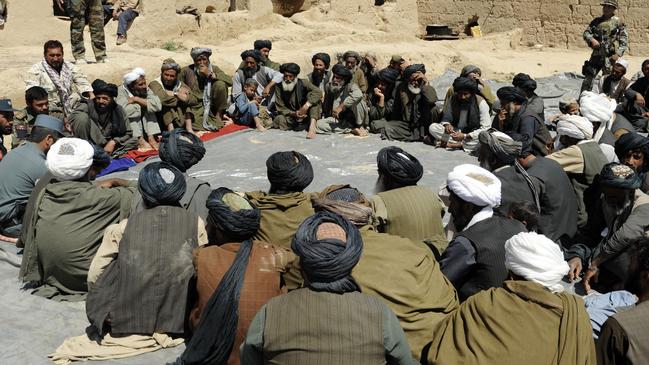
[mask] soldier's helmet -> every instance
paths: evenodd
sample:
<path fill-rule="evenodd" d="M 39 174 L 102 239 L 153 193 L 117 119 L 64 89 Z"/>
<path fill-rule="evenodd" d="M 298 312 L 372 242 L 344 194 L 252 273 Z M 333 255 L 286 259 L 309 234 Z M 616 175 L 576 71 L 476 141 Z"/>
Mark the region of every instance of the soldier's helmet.
<path fill-rule="evenodd" d="M 603 5 L 608 5 L 612 6 L 617 9 L 618 7 L 618 1 L 616 0 L 602 0 L 600 5 L 605 6 Z"/>

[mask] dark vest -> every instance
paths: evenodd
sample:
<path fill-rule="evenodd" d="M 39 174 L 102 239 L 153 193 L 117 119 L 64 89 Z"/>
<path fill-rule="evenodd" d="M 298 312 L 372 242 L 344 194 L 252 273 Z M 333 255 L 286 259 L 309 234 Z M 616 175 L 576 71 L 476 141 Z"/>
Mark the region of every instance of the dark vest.
<path fill-rule="evenodd" d="M 497 210 L 503 216 L 507 216 L 513 206 L 518 203 L 525 202 L 536 204 L 536 198 L 530 186 L 522 174 L 516 170 L 515 166 L 508 166 L 504 168 L 493 172 L 493 173 L 501 182 L 501 203 Z M 531 176 L 532 181 L 535 186 L 537 193 L 540 191 L 538 180 L 534 177 Z"/>
<path fill-rule="evenodd" d="M 291 92 L 284 91 L 281 83 L 276 86 L 281 91 L 278 96 L 281 98 L 284 103 L 284 106 L 290 110 L 295 111 L 299 110 L 303 106 L 306 101 L 306 96 L 308 92 L 302 80 L 298 79 L 295 80 L 296 84 L 294 90 Z"/>
<path fill-rule="evenodd" d="M 592 141 L 577 145 L 582 153 L 584 161 L 584 174 L 568 174 L 577 197 L 578 213 L 578 227 L 583 227 L 588 220 L 588 216 L 597 208 L 600 202 L 599 198 L 599 193 L 598 184 L 594 184 L 602 169 L 608 162 L 606 157 L 597 143 Z"/>
<path fill-rule="evenodd" d="M 537 123 L 537 130 L 532 142 L 532 153 L 537 156 L 544 156 L 548 155 L 547 146 L 553 142 L 553 139 L 548 130 L 544 122 L 536 112 L 527 108 L 520 116 L 521 120 L 529 116 L 533 116 Z"/>
<path fill-rule="evenodd" d="M 479 95 L 474 95 L 470 100 L 468 107 L 467 120 L 467 126 L 461 130 L 464 133 L 469 133 L 479 128 L 480 126 L 480 114 L 479 105 L 485 99 Z M 459 123 L 461 107 L 455 94 L 451 99 L 451 110 L 453 118 L 453 126 L 457 127 Z"/>
<path fill-rule="evenodd" d="M 506 241 L 516 234 L 526 231 L 525 227 L 518 221 L 495 215 L 492 217 L 484 220 L 473 225 L 457 235 L 463 237 L 471 241 L 476 251 L 476 263 L 472 268 L 469 278 L 460 288 L 457 288 L 461 301 L 480 291 L 495 287 L 501 287 L 503 283 L 507 278 L 508 271 L 505 266 L 505 250 L 504 246 Z"/>
<path fill-rule="evenodd" d="M 293 291 L 288 294 L 271 299 L 266 306 L 266 315 L 263 351 L 266 364 L 297 365 L 324 365 L 343 364 L 366 365 L 386 364 L 383 328 L 385 306 L 376 298 L 357 292 L 338 294 L 314 291 L 306 288 Z"/>
<path fill-rule="evenodd" d="M 90 322 L 103 334 L 107 332 L 114 334 L 144 334 L 161 333 L 182 334 L 184 329 L 189 281 L 193 276 L 192 251 L 197 245 L 197 234 L 198 216 L 179 207 L 161 206 L 143 211 L 129 218 L 123 237 L 119 244 L 118 258 L 110 264 L 95 283 L 89 288 L 86 310 Z M 110 320 L 110 328 L 104 325 L 106 320 Z"/>
<path fill-rule="evenodd" d="M 639 304 L 633 309 L 617 313 L 613 317 L 619 324 L 626 333 L 628 339 L 629 345 L 626 356 L 630 364 L 643 364 L 647 362 L 649 358 L 649 341 L 646 339 L 649 334 L 649 302 L 644 302 Z"/>

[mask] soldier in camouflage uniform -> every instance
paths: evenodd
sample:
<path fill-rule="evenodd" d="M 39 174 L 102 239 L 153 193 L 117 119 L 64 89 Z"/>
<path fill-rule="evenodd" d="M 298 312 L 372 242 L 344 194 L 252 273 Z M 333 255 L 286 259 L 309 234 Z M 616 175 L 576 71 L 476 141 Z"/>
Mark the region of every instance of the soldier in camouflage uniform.
<path fill-rule="evenodd" d="M 25 93 L 26 108 L 15 112 L 14 117 L 12 143 L 12 148 L 15 148 L 26 141 L 29 134 L 34 124 L 37 114 L 49 114 L 49 103 L 48 94 L 46 90 L 39 86 L 31 86 Z"/>
<path fill-rule="evenodd" d="M 628 45 L 628 34 L 625 25 L 619 17 L 615 16 L 615 12 L 618 7 L 617 0 L 604 0 L 600 3 L 603 7 L 603 15 L 594 19 L 584 33 L 583 36 L 589 47 L 593 49 L 590 59 L 584 63 L 582 71 L 585 78 L 582 84 L 581 91 L 592 89 L 594 79 L 601 70 L 604 75 L 610 74 L 612 66 L 626 52 Z M 615 44 L 617 41 L 617 48 Z"/>
<path fill-rule="evenodd" d="M 83 37 L 83 33 L 86 23 L 87 18 L 91 37 L 92 45 L 96 61 L 103 64 L 107 60 L 104 30 L 104 12 L 101 0 L 66 0 L 67 10 L 71 20 L 70 29 L 71 42 L 73 54 L 77 64 L 85 64 L 85 49 Z"/>

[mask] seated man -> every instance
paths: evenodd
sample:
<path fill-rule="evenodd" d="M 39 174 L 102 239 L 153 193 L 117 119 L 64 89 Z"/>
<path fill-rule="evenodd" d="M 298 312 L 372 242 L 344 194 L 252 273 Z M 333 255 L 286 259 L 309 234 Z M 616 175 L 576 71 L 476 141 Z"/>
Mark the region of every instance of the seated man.
<path fill-rule="evenodd" d="M 310 134 L 315 134 L 316 120 L 320 119 L 322 111 L 321 106 L 321 102 L 323 95 L 319 88 L 306 79 L 299 79 L 300 67 L 294 63 L 287 63 L 280 66 L 280 71 L 283 75 L 283 81 L 275 86 L 275 106 L 277 114 L 272 122 L 281 130 L 289 130 L 300 131 L 308 129 Z"/>
<path fill-rule="evenodd" d="M 489 289 L 476 294 L 460 305 L 459 309 L 450 314 L 443 323 L 435 328 L 423 364 L 517 364 L 544 365 L 552 363 L 580 365 L 596 364 L 595 347 L 589 318 L 582 299 L 572 294 L 563 292 L 561 281 L 569 270 L 558 245 L 542 235 L 524 232 L 516 235 L 507 241 L 504 248 L 504 264 L 509 280 L 505 281 L 503 287 Z"/>
<path fill-rule="evenodd" d="M 64 60 L 63 45 L 58 40 L 49 40 L 44 45 L 44 59 L 40 62 L 33 65 L 25 78 L 26 90 L 34 86 L 39 86 L 46 90 L 48 94 L 50 114 L 62 120 L 64 116 L 69 115 L 75 108 L 77 103 L 84 97 L 89 98 L 92 91 L 90 83 L 84 74 L 74 65 Z"/>
<path fill-rule="evenodd" d="M 182 129 L 174 129 L 173 131 L 163 133 L 158 154 L 161 160 L 170 164 L 183 173 L 186 183 L 185 193 L 178 202 L 181 207 L 195 213 L 204 220 L 207 220 L 208 213 L 205 203 L 211 191 L 209 183 L 194 177 L 188 175 L 187 170 L 202 160 L 205 154 L 205 149 L 203 143 L 196 135 Z M 141 193 L 136 193 L 133 199 L 131 211 L 133 213 L 142 211 L 145 208 Z"/>
<path fill-rule="evenodd" d="M 194 266 L 196 273 L 196 301 L 188 319 L 193 330 L 192 338 L 180 359 L 187 363 L 212 363 L 217 364 L 234 363 L 239 364 L 239 348 L 245 339 L 249 326 L 258 310 L 272 298 L 287 292 L 280 275 L 296 257 L 289 249 L 275 246 L 265 242 L 253 241 L 252 237 L 258 230 L 261 216 L 260 211 L 252 206 L 247 200 L 226 188 L 220 188 L 213 191 L 208 199 L 207 204 L 210 213 L 207 223 L 209 245 L 198 248 L 194 253 Z"/>
<path fill-rule="evenodd" d="M 527 104 L 526 108 L 531 112 L 537 114 L 541 121 L 545 121 L 544 108 L 544 103 L 543 98 L 536 94 L 535 91 L 537 87 L 536 81 L 532 79 L 529 75 L 522 73 L 518 73 L 514 78 L 512 82 L 514 87 L 517 87 L 525 93 L 527 97 Z"/>
<path fill-rule="evenodd" d="M 378 231 L 410 239 L 417 242 L 425 241 L 435 246 L 439 253 L 446 249 L 447 243 L 442 223 L 445 207 L 436 193 L 427 187 L 416 185 L 423 175 L 423 167 L 417 158 L 398 147 L 390 146 L 380 150 L 377 156 L 378 177 L 375 189 L 376 194 L 371 200 L 373 211 L 378 224 Z"/>
<path fill-rule="evenodd" d="M 118 88 L 118 94 L 115 100 L 124 110 L 134 137 L 138 139 L 138 146 L 141 148 L 149 148 L 158 149 L 158 143 L 156 137 L 161 132 L 155 113 L 161 111 L 162 107 L 161 101 L 152 90 L 147 87 L 144 69 L 136 68 L 123 76 L 123 85 Z"/>
<path fill-rule="evenodd" d="M 197 99 L 198 103 L 192 107 L 188 107 L 187 111 L 192 119 L 192 127 L 193 131 L 214 131 L 224 127 L 224 114 L 228 106 L 228 87 L 233 86 L 231 77 L 226 74 L 217 66 L 211 63 L 210 58 L 212 54 L 212 50 L 208 48 L 192 48 L 191 55 L 194 63 L 181 69 L 180 74 L 178 78 L 190 88 L 191 92 Z"/>
<path fill-rule="evenodd" d="M 53 117 L 44 114 L 38 116 L 33 124 L 32 131 L 27 142 L 11 151 L 0 163 L 0 205 L 0 235 L 11 238 L 17 238 L 22 228 L 23 217 L 27 202 L 37 182 L 47 171 L 45 164 L 45 157 L 50 148 L 57 140 L 63 136 L 63 122 Z"/>
<path fill-rule="evenodd" d="M 396 86 L 400 75 L 399 71 L 392 68 L 385 68 L 385 69 L 378 71 L 376 75 L 376 86 L 372 91 L 369 98 L 369 115 L 370 131 L 373 133 L 378 133 L 374 125 L 384 126 L 387 120 L 391 119 L 394 108 Z"/>
<path fill-rule="evenodd" d="M 354 51 L 348 51 L 343 54 L 343 59 L 344 65 L 352 74 L 352 78 L 351 82 L 358 85 L 363 94 L 367 93 L 368 89 L 368 82 L 365 74 L 360 66 L 362 61 L 363 61 L 361 56 L 358 52 Z"/>
<path fill-rule="evenodd" d="M 367 90 L 369 91 L 373 90 L 376 86 L 377 74 L 379 70 L 377 66 L 378 61 L 375 52 L 367 52 L 363 55 L 363 59 L 359 67 L 364 74 L 367 82 Z"/>
<path fill-rule="evenodd" d="M 234 101 L 243 92 L 242 87 L 246 80 L 251 78 L 259 83 L 257 93 L 263 97 L 262 105 L 266 106 L 271 110 L 274 103 L 274 97 L 273 93 L 275 85 L 281 83 L 283 79 L 282 73 L 265 66 L 261 65 L 262 59 L 261 53 L 256 50 L 248 50 L 241 53 L 241 57 L 245 66 L 237 70 L 233 78 L 231 94 Z"/>
<path fill-rule="evenodd" d="M 632 168 L 635 173 L 639 175 L 642 181 L 642 185 L 640 189 L 645 193 L 649 193 L 649 174 L 646 173 L 649 171 L 649 138 L 643 136 L 634 132 L 630 132 L 619 137 L 615 144 L 615 152 L 619 162 Z"/>
<path fill-rule="evenodd" d="M 363 96 L 363 93 L 357 84 L 352 81 L 353 75 L 349 69 L 337 63 L 332 70 L 332 78 L 327 85 L 324 97 L 322 119 L 318 120 L 316 124 L 316 131 L 323 134 L 334 133 L 351 133 L 358 136 L 367 136 L 368 132 L 365 128 L 368 122 L 368 108 Z M 315 134 L 310 128 L 307 138 L 311 139 L 315 138 Z"/>
<path fill-rule="evenodd" d="M 360 292 L 361 288 L 352 276 L 352 270 L 360 260 L 363 249 L 363 241 L 357 228 L 349 221 L 339 216 L 326 212 L 320 212 L 308 218 L 300 225 L 292 244 L 292 249 L 299 257 L 308 287 L 272 299 L 260 309 L 250 325 L 246 339 L 241 348 L 241 364 L 288 363 L 293 362 L 301 364 L 315 363 L 346 364 L 365 363 L 416 364 L 398 320 L 390 308 L 378 299 Z"/>
<path fill-rule="evenodd" d="M 459 298 L 463 301 L 480 291 L 495 287 L 501 287 L 507 278 L 507 270 L 504 265 L 505 254 L 504 243 L 517 233 L 527 231 L 521 222 L 494 215 L 493 209 L 501 203 L 501 182 L 496 176 L 478 166 L 465 164 L 456 167 L 448 174 L 447 187 L 450 193 L 449 212 L 452 216 L 455 227 L 459 232 L 443 253 L 440 262 L 442 272 L 453 284 L 458 292 Z"/>
<path fill-rule="evenodd" d="M 395 94 L 395 101 L 392 115 L 392 119 L 387 121 L 384 127 L 374 123 L 374 129 L 381 134 L 381 138 L 389 140 L 410 141 L 422 141 L 427 134 L 430 124 L 434 121 L 435 105 L 437 98 L 436 91 L 428 82 L 425 76 L 426 71 L 423 64 L 414 64 L 406 68 L 403 72 L 403 80 L 397 87 Z"/>
<path fill-rule="evenodd" d="M 115 337 L 135 334 L 151 336 L 156 333 L 182 335 L 184 331 L 185 316 L 188 305 L 186 299 L 191 279 L 194 275 L 191 259 L 192 249 L 207 243 L 205 224 L 197 215 L 178 206 L 178 202 L 185 192 L 185 181 L 181 172 L 165 162 L 154 162 L 142 168 L 138 180 L 138 190 L 142 195 L 146 209 L 106 228 L 103 239 L 91 264 L 88 274 L 88 293 L 86 312 L 91 325 L 91 331 L 102 337 L 108 334 Z"/>
<path fill-rule="evenodd" d="M 83 139 L 101 147 L 114 158 L 118 158 L 130 151 L 138 148 L 138 138 L 134 137 L 129 120 L 123 107 L 115 102 L 118 95 L 118 87 L 113 84 L 108 84 L 102 80 L 98 79 L 92 83 L 95 98 L 80 102 L 74 112 L 70 114 L 69 121 L 75 137 Z"/>
<path fill-rule="evenodd" d="M 478 137 L 481 132 L 490 128 L 491 124 L 490 108 L 486 100 L 479 94 L 478 83 L 473 79 L 465 77 L 460 77 L 455 79 L 453 86 L 454 94 L 444 106 L 443 115 L 440 123 L 432 123 L 429 128 L 430 133 L 440 146 L 455 149 L 463 148 L 467 152 L 475 152 L 478 148 Z"/>
<path fill-rule="evenodd" d="M 15 110 L 10 99 L 0 99 L 0 162 L 7 153 L 7 151 L 4 145 L 4 136 L 11 136 L 13 129 L 13 124 L 14 114 Z"/>
<path fill-rule="evenodd" d="M 481 79 L 482 75 L 482 72 L 480 68 L 474 65 L 467 65 L 462 69 L 459 77 L 464 77 L 476 80 L 478 84 L 479 95 L 482 96 L 489 106 L 491 108 L 497 99 L 496 95 L 485 81 Z M 447 91 L 444 102 L 444 105 L 446 105 L 456 92 L 451 84 L 451 86 Z"/>
<path fill-rule="evenodd" d="M 641 70 L 643 77 L 641 77 L 631 85 L 625 94 L 625 100 L 618 108 L 616 112 L 620 113 L 634 125 L 636 131 L 643 133 L 647 131 L 647 127 L 649 122 L 649 58 L 642 63 Z"/>
<path fill-rule="evenodd" d="M 113 0 L 111 4 L 104 4 L 103 6 L 105 18 L 104 24 L 111 20 L 118 21 L 116 45 L 121 45 L 127 42 L 127 32 L 135 19 L 139 16 L 141 4 L 139 0 Z"/>
<path fill-rule="evenodd" d="M 268 40 L 255 40 L 253 44 L 253 49 L 259 51 L 261 55 L 261 65 L 272 69 L 279 72 L 280 64 L 275 62 L 270 60 L 269 56 L 272 49 L 272 41 Z"/>
<path fill-rule="evenodd" d="M 598 87 L 600 94 L 603 94 L 619 103 L 624 101 L 626 91 L 631 84 L 631 81 L 625 77 L 629 64 L 627 60 L 622 59 L 618 59 L 612 67 L 610 74 L 604 76 L 600 79 Z"/>
<path fill-rule="evenodd" d="M 317 86 L 322 92 L 324 97 L 326 86 L 330 80 L 332 75 L 329 69 L 331 60 L 329 55 L 326 53 L 317 53 L 312 56 L 313 71 L 307 75 L 307 78 L 312 84 Z"/>
<path fill-rule="evenodd" d="M 232 115 L 236 124 L 243 125 L 256 128 L 258 131 L 263 132 L 268 128 L 273 127 L 273 121 L 271 116 L 268 111 L 266 106 L 261 105 L 262 97 L 256 93 L 259 85 L 255 79 L 249 78 L 251 79 L 246 80 L 243 86 L 243 92 L 234 100 Z"/>
<path fill-rule="evenodd" d="M 95 150 L 87 141 L 75 138 L 60 138 L 49 150 L 46 161 L 47 170 L 55 177 L 46 187 L 39 192 L 31 219 L 22 223 L 26 232 L 25 248 L 20 273 L 21 280 L 37 290 L 32 294 L 60 300 L 83 300 L 87 291 L 87 275 L 90 264 L 101 242 L 105 228 L 128 217 L 132 197 L 135 189 L 130 187 L 122 187 L 130 184 L 126 181 L 114 179 L 103 184 L 113 188 L 103 188 L 90 182 L 98 171 L 92 168 Z"/>
<path fill-rule="evenodd" d="M 187 108 L 196 107 L 200 104 L 198 96 L 192 93 L 189 87 L 179 79 L 180 67 L 173 59 L 166 59 L 163 63 L 161 69 L 161 77 L 150 82 L 149 87 L 160 100 L 162 105 L 162 110 L 156 114 L 158 121 L 163 123 L 166 130 L 169 131 L 175 128 L 183 128 L 193 133 L 192 122 L 192 118 L 186 115 Z"/>
<path fill-rule="evenodd" d="M 34 124 L 37 115 L 43 114 L 48 115 L 49 113 L 49 103 L 48 94 L 46 90 L 39 86 L 33 86 L 26 90 L 25 94 L 26 108 L 15 113 L 13 127 L 14 130 L 12 142 L 12 148 L 15 148 L 19 145 L 25 142 Z"/>

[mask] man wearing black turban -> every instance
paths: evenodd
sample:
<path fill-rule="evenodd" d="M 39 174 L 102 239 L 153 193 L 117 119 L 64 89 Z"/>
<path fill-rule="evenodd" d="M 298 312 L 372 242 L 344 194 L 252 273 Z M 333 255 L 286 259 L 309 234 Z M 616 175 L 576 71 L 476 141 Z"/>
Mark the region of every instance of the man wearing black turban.
<path fill-rule="evenodd" d="M 87 140 L 92 144 L 100 146 L 114 158 L 118 158 L 128 152 L 138 147 L 138 139 L 134 137 L 123 107 L 115 102 L 118 90 L 116 85 L 107 83 L 97 78 L 92 84 L 95 99 L 85 99 L 81 101 L 70 115 L 69 120 L 75 137 Z"/>
<path fill-rule="evenodd" d="M 274 123 L 280 130 L 287 130 L 302 131 L 307 129 L 315 134 L 316 121 L 321 117 L 321 103 L 323 95 L 320 89 L 314 85 L 307 79 L 299 79 L 300 67 L 294 63 L 286 63 L 279 68 L 283 75 L 283 81 L 275 86 L 276 103 L 275 104 L 277 115 L 274 119 Z"/>
<path fill-rule="evenodd" d="M 332 70 L 332 78 L 326 86 L 324 95 L 322 119 L 318 120 L 316 124 L 316 132 L 324 134 L 337 133 L 351 133 L 360 136 L 366 136 L 368 133 L 365 128 L 368 123 L 368 108 L 364 98 L 364 94 L 357 84 L 353 81 L 354 75 L 349 69 L 340 64 L 335 64 Z M 307 138 L 311 139 L 316 137 L 310 130 Z"/>
<path fill-rule="evenodd" d="M 492 127 L 502 132 L 509 133 L 515 133 L 521 135 L 523 144 L 527 144 L 531 146 L 531 153 L 537 156 L 547 156 L 551 151 L 553 140 L 542 118 L 535 112 L 528 109 L 527 98 L 525 92 L 516 87 L 502 87 L 496 92 L 501 105 L 500 111 L 494 119 Z"/>
<path fill-rule="evenodd" d="M 241 53 L 241 58 L 243 62 L 243 67 L 237 70 L 233 78 L 233 84 L 231 92 L 231 101 L 236 100 L 239 95 L 243 93 L 243 87 L 247 80 L 252 79 L 258 82 L 257 93 L 264 98 L 262 101 L 262 105 L 270 109 L 274 104 L 274 97 L 273 93 L 275 85 L 281 83 L 283 79 L 283 73 L 263 65 L 263 57 L 259 50 L 246 50 Z M 233 110 L 233 103 L 228 110 Z"/>
<path fill-rule="evenodd" d="M 372 90 L 369 109 L 370 131 L 377 134 L 375 125 L 384 126 L 386 122 L 387 118 L 391 118 L 392 113 L 394 106 L 396 85 L 400 75 L 399 71 L 393 68 L 386 68 L 376 72 L 376 87 Z"/>
<path fill-rule="evenodd" d="M 255 191 L 246 193 L 246 198 L 250 200 L 252 204 L 261 210 L 261 225 L 256 235 L 255 239 L 289 248 L 292 237 L 300 223 L 314 212 L 311 203 L 311 194 L 302 192 L 313 181 L 313 169 L 307 157 L 296 151 L 275 152 L 266 161 L 268 179 L 270 183 L 269 192 Z"/>
<path fill-rule="evenodd" d="M 490 108 L 486 100 L 479 93 L 478 83 L 475 79 L 466 77 L 457 77 L 453 84 L 454 95 L 450 98 L 444 106 L 442 119 L 440 123 L 431 123 L 429 130 L 430 133 L 440 146 L 455 149 L 463 148 L 467 152 L 475 152 L 478 148 L 478 137 L 481 131 L 485 131 L 490 128 L 491 124 Z"/>
<path fill-rule="evenodd" d="M 308 287 L 292 291 L 288 294 L 274 298 L 261 308 L 251 324 L 246 339 L 241 348 L 241 364 L 281 363 L 292 362 L 303 364 L 311 363 L 356 364 L 361 359 L 368 363 L 414 364 L 408 343 L 395 315 L 383 302 L 376 298 L 360 292 L 360 287 L 351 275 L 362 254 L 363 244 L 359 231 L 351 222 L 340 216 L 325 211 L 307 218 L 297 231 L 292 244 L 293 251 L 299 256 L 302 269 Z"/>
<path fill-rule="evenodd" d="M 209 245 L 197 249 L 194 254 L 194 265 L 196 272 L 196 293 L 189 320 L 194 335 L 180 358 L 185 365 L 239 363 L 239 349 L 255 313 L 272 298 L 286 292 L 281 276 L 296 257 L 289 249 L 275 246 L 265 242 L 251 240 L 260 226 L 261 212 L 246 199 L 224 187 L 214 190 L 210 195 L 206 204 L 210 212 L 207 223 Z"/>
<path fill-rule="evenodd" d="M 88 273 L 88 295 L 86 305 L 86 313 L 92 326 L 101 337 L 109 333 L 115 336 L 167 334 L 183 334 L 185 330 L 185 319 L 188 307 L 186 301 L 177 298 L 186 298 L 190 281 L 194 275 L 192 263 L 192 250 L 198 246 L 207 243 L 204 221 L 194 213 L 179 207 L 179 200 L 185 192 L 185 179 L 180 171 L 166 162 L 155 162 L 144 166 L 138 180 L 138 189 L 144 198 L 146 209 L 133 215 L 117 224 L 109 226 L 105 231 L 102 243 L 90 266 Z"/>
<path fill-rule="evenodd" d="M 435 113 L 435 104 L 437 100 L 437 96 L 435 90 L 427 81 L 425 75 L 426 70 L 424 64 L 415 64 L 407 67 L 403 72 L 403 81 L 396 86 L 395 95 L 395 101 L 391 117 L 384 123 L 373 123 L 373 132 L 377 133 L 381 133 L 381 138 L 390 140 L 411 141 L 420 141 L 424 139 L 428 133 L 429 126 L 433 122 Z"/>
<path fill-rule="evenodd" d="M 641 190 L 646 193 L 649 192 L 649 174 L 646 173 L 649 169 L 649 138 L 643 136 L 634 132 L 629 132 L 619 137 L 615 144 L 615 152 L 620 162 L 630 167 L 641 177 L 642 182 Z"/>
<path fill-rule="evenodd" d="M 330 80 L 332 75 L 329 69 L 331 60 L 330 56 L 326 53 L 317 53 L 312 56 L 311 62 L 312 60 L 313 71 L 307 75 L 307 79 L 313 84 L 317 86 L 324 94 L 326 86 Z"/>
<path fill-rule="evenodd" d="M 426 240 L 435 245 L 441 253 L 447 244 L 442 223 L 442 219 L 444 212 L 444 206 L 436 193 L 427 187 L 416 185 L 423 175 L 423 167 L 417 158 L 398 147 L 390 146 L 380 150 L 377 157 L 378 175 L 375 190 L 376 195 L 372 199 L 372 204 L 379 227 L 379 231 L 411 239 L 420 242 Z"/>
<path fill-rule="evenodd" d="M 203 219 L 207 218 L 208 212 L 204 204 L 211 191 L 209 184 L 205 181 L 190 176 L 186 174 L 187 170 L 199 162 L 203 157 L 205 153 L 205 149 L 201 140 L 195 135 L 182 129 L 175 129 L 170 132 L 164 132 L 162 138 L 159 149 L 159 156 L 161 160 L 172 165 L 183 173 L 186 184 L 186 191 L 179 201 L 180 206 L 197 214 Z M 132 212 L 137 212 L 144 209 L 141 196 L 142 195 L 136 194 L 133 199 Z"/>
<path fill-rule="evenodd" d="M 513 82 L 513 86 L 518 88 L 522 90 L 526 95 L 527 99 L 527 109 L 531 112 L 538 114 L 541 120 L 545 120 L 544 107 L 544 103 L 543 98 L 536 94 L 535 91 L 537 87 L 537 82 L 528 75 L 529 74 L 520 73 L 514 76 Z"/>
<path fill-rule="evenodd" d="M 272 41 L 268 40 L 255 40 L 253 44 L 253 49 L 259 52 L 261 56 L 260 65 L 268 67 L 274 70 L 279 71 L 280 65 L 279 63 L 274 62 L 270 60 L 269 56 L 272 49 Z M 246 67 L 243 63 L 239 68 Z"/>

